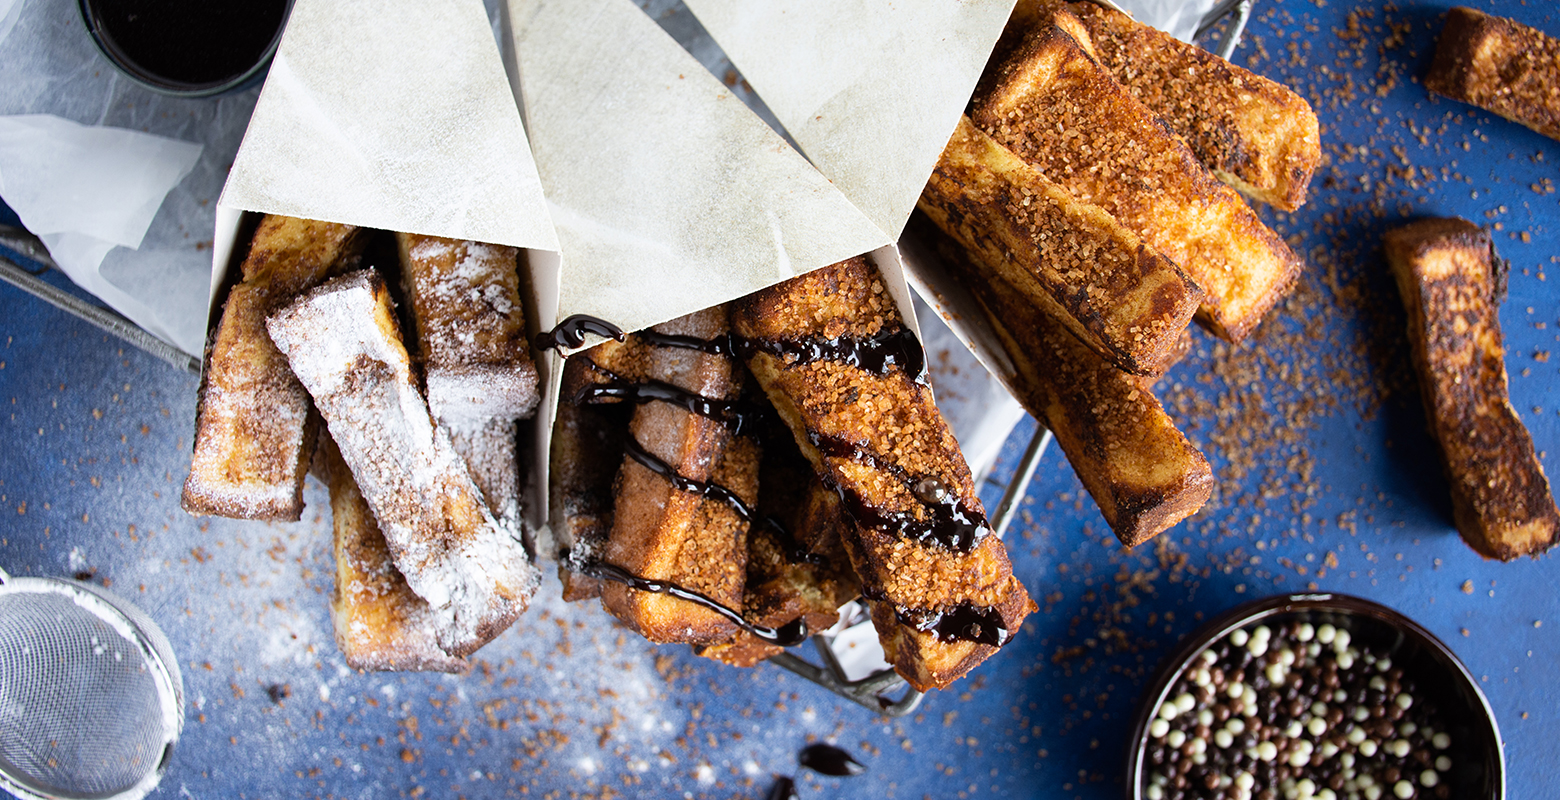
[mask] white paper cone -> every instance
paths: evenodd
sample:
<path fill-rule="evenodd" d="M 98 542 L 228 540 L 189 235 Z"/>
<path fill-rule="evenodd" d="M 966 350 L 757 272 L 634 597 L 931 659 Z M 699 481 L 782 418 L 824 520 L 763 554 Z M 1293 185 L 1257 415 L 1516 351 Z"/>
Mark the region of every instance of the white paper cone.
<path fill-rule="evenodd" d="M 557 230 L 563 261 L 558 315 L 591 314 L 633 331 L 728 301 L 802 273 L 879 248 L 892 240 L 629 0 L 510 0 L 518 83 L 535 158 Z"/>
<path fill-rule="evenodd" d="M 219 204 L 231 208 L 544 250 L 558 249 L 523 129 L 483 5 L 475 0 L 297 0 Z"/>
<path fill-rule="evenodd" d="M 687 4 L 811 161 L 883 230 L 897 239 L 959 119 L 1016 0 L 718 0 L 686 0 Z"/>

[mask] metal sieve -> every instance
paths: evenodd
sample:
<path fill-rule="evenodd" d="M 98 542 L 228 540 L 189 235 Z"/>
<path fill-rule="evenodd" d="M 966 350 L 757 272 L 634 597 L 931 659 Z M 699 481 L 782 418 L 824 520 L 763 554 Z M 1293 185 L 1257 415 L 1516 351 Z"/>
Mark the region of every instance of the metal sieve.
<path fill-rule="evenodd" d="M 156 787 L 183 725 L 183 682 L 167 639 L 146 614 L 104 590 L 82 582 L 55 579 L 11 578 L 0 570 L 0 786 L 23 800 L 65 800 L 79 798 L 136 800 Z"/>

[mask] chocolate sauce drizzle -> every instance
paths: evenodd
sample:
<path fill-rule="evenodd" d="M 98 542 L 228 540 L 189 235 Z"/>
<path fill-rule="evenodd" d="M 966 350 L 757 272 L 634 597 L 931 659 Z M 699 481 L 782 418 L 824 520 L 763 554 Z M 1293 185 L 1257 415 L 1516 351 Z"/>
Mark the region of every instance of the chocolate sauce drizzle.
<path fill-rule="evenodd" d="M 831 339 L 815 336 L 803 337 L 789 341 L 766 339 L 741 339 L 741 347 L 745 355 L 757 351 L 783 358 L 792 357 L 791 365 L 803 365 L 822 360 L 829 360 L 866 370 L 878 375 L 885 375 L 896 366 L 914 381 L 924 381 L 924 351 L 914 332 L 905 327 L 892 331 L 882 331 L 871 337 L 843 336 Z"/>
<path fill-rule="evenodd" d="M 808 746 L 798 753 L 798 762 L 801 766 L 829 776 L 840 777 L 850 777 L 862 775 L 867 772 L 866 766 L 859 762 L 847 751 L 837 746 L 822 742 L 818 742 Z"/>
<path fill-rule="evenodd" d="M 681 587 L 672 582 L 640 578 L 622 568 L 600 560 L 588 560 L 577 565 L 577 571 L 594 578 L 616 582 L 637 590 L 663 594 L 693 603 L 719 614 L 761 640 L 782 647 L 792 647 L 805 641 L 810 634 L 804 616 L 778 628 L 773 628 L 752 624 L 735 611 L 699 592 Z"/>
<path fill-rule="evenodd" d="M 986 519 L 982 513 L 968 505 L 953 492 L 943 488 L 933 493 L 921 491 L 923 483 L 941 484 L 933 479 L 917 479 L 897 465 L 883 461 L 874 454 L 843 438 L 812 434 L 808 437 L 824 456 L 860 461 L 896 475 L 909 487 L 930 514 L 927 519 L 918 519 L 908 512 L 884 512 L 871 506 L 857 493 L 838 486 L 834 487 L 858 524 L 896 530 L 922 544 L 930 544 L 963 553 L 969 552 L 991 532 Z"/>
<path fill-rule="evenodd" d="M 967 641 L 999 648 L 1012 636 L 997 608 L 977 606 L 967 600 L 947 608 L 918 608 L 894 604 L 895 615 L 899 622 L 920 631 L 932 633 L 939 641 Z M 891 602 L 882 589 L 862 587 L 863 598 L 877 602 Z"/>
<path fill-rule="evenodd" d="M 716 400 L 691 392 L 669 383 L 653 380 L 635 382 L 616 379 L 608 382 L 581 387 L 572 400 L 577 406 L 609 398 L 629 401 L 642 404 L 654 401 L 666 402 L 726 425 L 734 435 L 744 435 L 752 430 L 761 415 L 757 407 L 741 402 Z"/>
<path fill-rule="evenodd" d="M 533 339 L 533 346 L 539 350 L 570 348 L 577 348 L 585 343 L 585 333 L 592 333 L 607 338 L 623 341 L 626 335 L 620 328 L 612 323 L 590 315 L 578 314 L 566 318 L 550 331 L 540 333 Z"/>

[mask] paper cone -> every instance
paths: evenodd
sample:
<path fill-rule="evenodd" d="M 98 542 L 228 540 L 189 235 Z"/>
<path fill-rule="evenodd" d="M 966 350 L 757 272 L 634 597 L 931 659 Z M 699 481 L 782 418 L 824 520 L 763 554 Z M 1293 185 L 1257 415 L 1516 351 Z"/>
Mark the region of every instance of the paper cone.
<path fill-rule="evenodd" d="M 559 316 L 583 313 L 609 320 L 626 330 L 637 330 L 748 294 L 788 278 L 879 248 L 893 240 L 629 0 L 509 0 L 519 89 L 535 158 L 557 230 L 563 259 Z"/>
<path fill-rule="evenodd" d="M 972 93 L 1016 0 L 774 0 L 686 0 L 687 4 L 811 161 L 884 231 L 897 239 Z"/>
<path fill-rule="evenodd" d="M 259 212 L 521 247 L 531 294 L 530 323 L 550 326 L 556 315 L 558 246 L 520 116 L 484 6 L 477 0 L 297 0 L 216 210 L 211 299 L 214 311 L 229 271 L 244 254 L 238 236 L 246 213 Z M 532 448 L 532 479 L 544 479 L 546 451 Z M 533 522 L 540 523 L 538 503 L 526 501 Z M 541 362 L 539 378 L 547 384 L 546 363 Z"/>

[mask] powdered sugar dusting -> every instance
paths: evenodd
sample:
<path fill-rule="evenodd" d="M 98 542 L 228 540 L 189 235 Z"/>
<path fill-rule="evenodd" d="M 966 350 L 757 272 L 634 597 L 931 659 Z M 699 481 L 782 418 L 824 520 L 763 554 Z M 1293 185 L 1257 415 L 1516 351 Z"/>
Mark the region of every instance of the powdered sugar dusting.
<path fill-rule="evenodd" d="M 330 432 L 371 508 L 407 583 L 443 617 L 438 640 L 445 651 L 464 656 L 498 633 L 524 609 L 540 578 L 520 543 L 500 526 L 482 502 L 480 494 L 445 430 L 435 425 L 412 379 L 410 360 L 398 338 L 383 283 L 369 270 L 341 277 L 300 298 L 268 321 L 270 333 L 328 422 Z"/>

